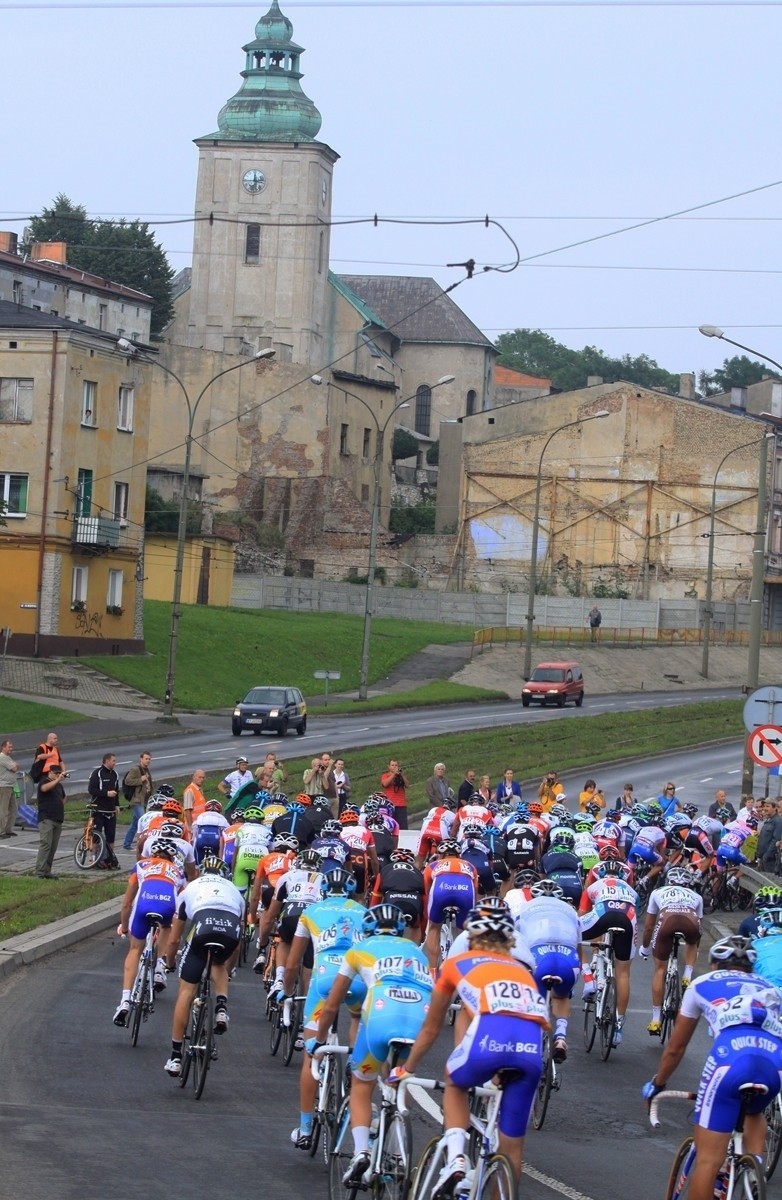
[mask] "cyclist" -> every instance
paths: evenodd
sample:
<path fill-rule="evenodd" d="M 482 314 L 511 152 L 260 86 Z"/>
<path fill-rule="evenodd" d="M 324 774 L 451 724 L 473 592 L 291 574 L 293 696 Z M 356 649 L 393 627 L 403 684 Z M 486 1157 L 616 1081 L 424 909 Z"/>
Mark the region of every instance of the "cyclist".
<path fill-rule="evenodd" d="M 356 878 L 342 867 L 336 867 L 324 874 L 322 881 L 322 899 L 311 904 L 300 916 L 292 943 L 283 980 L 283 996 L 293 996 L 299 969 L 310 946 L 313 954 L 313 971 L 307 992 L 302 1021 L 302 1034 L 305 1038 L 316 1035 L 322 1009 L 334 983 L 346 953 L 361 936 L 366 909 L 351 898 L 356 888 Z M 300 1116 L 298 1125 L 291 1135 L 291 1140 L 298 1148 L 307 1150 L 311 1146 L 314 1107 L 318 1084 L 312 1075 L 310 1056 L 303 1056 L 300 1078 Z M 356 977 L 348 989 L 345 1001 L 351 1017 L 351 1033 L 348 1040 L 351 1046 L 355 1040 L 356 1027 L 366 989 L 361 977 Z"/>
<path fill-rule="evenodd" d="M 326 822 L 332 819 L 331 803 L 328 797 L 324 795 L 317 795 L 312 797 L 312 803 L 306 812 L 306 816 L 313 826 L 316 837 L 322 832 L 323 827 Z"/>
<path fill-rule="evenodd" d="M 233 816 L 231 822 L 223 831 L 221 835 L 219 856 L 233 869 L 236 847 L 236 837 L 244 822 L 244 815 L 243 811 L 236 811 Z"/>
<path fill-rule="evenodd" d="M 385 818 L 381 813 L 369 816 L 366 820 L 366 829 L 372 834 L 375 850 L 380 868 L 389 862 L 392 853 L 398 848 L 398 837 L 391 833 L 387 826 Z"/>
<path fill-rule="evenodd" d="M 283 833 L 292 834 L 298 839 L 300 846 L 305 847 L 311 844 L 315 836 L 315 825 L 310 817 L 310 812 L 313 798 L 302 793 L 297 795 L 294 801 L 290 802 L 285 812 L 275 818 L 271 825 L 271 833 L 275 835 Z"/>
<path fill-rule="evenodd" d="M 571 829 L 565 826 L 559 826 L 552 831 L 549 850 L 541 857 L 540 867 L 545 877 L 554 881 L 560 886 L 568 900 L 578 907 L 583 889 L 583 879 L 581 861 L 574 852 L 575 834 Z"/>
<path fill-rule="evenodd" d="M 381 904 L 368 909 L 363 918 L 364 940 L 356 943 L 346 952 L 334 983 L 321 1011 L 316 1035 L 307 1041 L 306 1048 L 311 1055 L 323 1044 L 355 979 L 360 976 L 367 988 L 362 1006 L 358 1031 L 350 1062 L 351 1077 L 350 1116 L 355 1154 L 342 1180 L 346 1186 L 359 1186 L 368 1167 L 372 1095 L 377 1077 L 388 1060 L 392 1040 L 412 1042 L 419 1033 L 433 986 L 426 958 L 420 948 L 405 941 L 403 949 L 399 941 L 405 930 L 404 913 L 393 904 Z"/>
<path fill-rule="evenodd" d="M 468 824 L 477 824 L 484 826 L 492 823 L 493 817 L 491 812 L 480 793 L 473 792 L 466 803 L 457 811 L 453 827 L 448 836 L 453 836 L 462 841 L 464 836 L 463 827 Z"/>
<path fill-rule="evenodd" d="M 763 909 L 759 915 L 757 934 L 752 940 L 752 946 L 757 956 L 755 966 L 756 972 L 773 984 L 778 990 L 782 984 L 782 937 L 782 907 Z"/>
<path fill-rule="evenodd" d="M 157 815 L 161 813 L 165 798 L 156 793 L 150 797 L 146 804 L 145 811 L 139 819 L 135 838 L 133 840 L 133 846 L 136 850 L 139 844 L 144 841 L 149 832 L 149 827 L 152 821 Z"/>
<path fill-rule="evenodd" d="M 779 992 L 766 979 L 754 973 L 756 954 L 748 939 L 733 934 L 713 944 L 710 953 L 711 970 L 695 979 L 683 997 L 679 1016 L 654 1076 L 641 1090 L 647 1102 L 664 1089 L 667 1081 L 681 1062 L 701 1015 L 705 1017 L 714 1040 L 701 1076 L 694 1114 L 694 1139 L 696 1154 L 689 1182 L 688 1200 L 712 1200 L 717 1178 L 741 1110 L 743 1084 L 764 1084 L 768 1091 L 749 1098 L 744 1129 L 744 1151 L 762 1161 L 766 1127 L 764 1110 L 780 1091 L 780 1057 L 782 1053 L 782 1002 Z"/>
<path fill-rule="evenodd" d="M 250 923 L 256 923 L 259 911 L 268 909 L 277 886 L 285 874 L 289 871 L 298 851 L 298 840 L 291 835 L 281 834 L 272 839 L 270 851 L 258 863 L 248 908 Z M 257 956 L 253 964 L 253 971 L 257 974 L 262 974 L 266 963 L 266 953 L 261 949 L 259 928 L 257 947 Z"/>
<path fill-rule="evenodd" d="M 233 882 L 243 894 L 247 893 L 251 874 L 257 872 L 259 862 L 266 854 L 272 838 L 272 831 L 264 823 L 263 809 L 253 804 L 244 809 L 244 820 L 235 837 L 235 849 L 233 859 Z"/>
<path fill-rule="evenodd" d="M 457 800 L 452 796 L 447 796 L 441 805 L 429 809 L 427 814 L 423 821 L 417 848 L 417 864 L 421 870 L 426 862 L 436 853 L 436 849 L 440 842 L 451 837 L 454 829 Z"/>
<path fill-rule="evenodd" d="M 179 989 L 173 1015 L 171 1055 L 165 1065 L 166 1072 L 174 1078 L 181 1073 L 182 1043 L 192 1004 L 209 957 L 208 944 L 218 944 L 222 949 L 212 951 L 212 975 L 215 993 L 214 1029 L 216 1034 L 225 1034 L 229 1023 L 227 1005 L 229 970 L 238 950 L 245 907 L 243 895 L 230 880 L 230 869 L 218 856 L 206 855 L 201 866 L 201 876 L 187 885 L 178 897 L 176 914 L 172 927 L 172 942 L 176 943 L 188 921 L 193 922 L 193 929 L 182 956 L 179 972 Z"/>
<path fill-rule="evenodd" d="M 409 849 L 398 849 L 392 852 L 389 863 L 381 867 L 379 874 L 375 879 L 369 906 L 385 903 L 395 904 L 404 914 L 407 921 L 406 933 L 415 943 L 420 943 L 423 920 L 425 884 L 423 872 L 416 866 L 416 855 Z"/>
<path fill-rule="evenodd" d="M 507 861 L 509 870 L 513 873 L 523 868 L 537 867 L 540 857 L 540 838 L 537 830 L 527 823 L 523 823 L 516 818 L 513 823 L 504 832 L 507 850 Z"/>
<path fill-rule="evenodd" d="M 465 1176 L 468 1166 L 465 1152 L 469 1119 L 468 1088 L 484 1084 L 500 1070 L 512 1071 L 503 1089 L 498 1126 L 500 1152 L 507 1155 L 519 1177 L 522 1163 L 523 1141 L 542 1067 L 542 1033 L 547 1024 L 546 1004 L 528 970 L 511 955 L 515 931 L 512 917 L 508 913 L 473 910 L 464 922 L 471 948 L 465 953 L 447 959 L 440 974 L 426 1018 L 403 1069 L 392 1070 L 388 1081 L 394 1083 L 413 1071 L 437 1039 L 455 992 L 460 998 L 469 1025 L 447 1060 L 443 1113 L 448 1158 L 431 1195 L 441 1197 L 451 1195 L 455 1184 Z"/>
<path fill-rule="evenodd" d="M 341 838 L 351 850 L 348 865 L 357 878 L 357 894 L 363 897 L 366 893 L 371 880 L 378 874 L 379 866 L 372 833 L 363 826 L 359 825 L 359 811 L 356 805 L 346 805 L 338 818 L 342 828 Z"/>
<path fill-rule="evenodd" d="M 193 847 L 190 841 L 186 839 L 184 826 L 181 822 L 167 817 L 151 831 L 146 833 L 143 840 L 138 843 L 138 858 L 149 857 L 154 839 L 162 837 L 170 841 L 175 848 L 176 861 L 188 881 L 197 877 L 197 867 Z"/>
<path fill-rule="evenodd" d="M 320 870 L 321 860 L 319 853 L 310 849 L 300 851 L 287 872 L 280 878 L 271 901 L 262 918 L 259 931 L 259 952 L 266 947 L 271 930 L 278 919 L 279 943 L 277 947 L 277 967 L 275 983 L 278 990 L 282 990 L 282 982 L 290 948 L 300 917 L 306 907 L 321 898 L 323 876 Z M 308 951 L 304 960 L 305 972 L 312 968 L 312 953 Z"/>
<path fill-rule="evenodd" d="M 516 921 L 521 909 L 532 899 L 531 890 L 532 886 L 540 880 L 541 876 L 539 872 L 532 868 L 523 868 L 514 875 L 513 886 L 505 895 L 504 899 Z"/>
<path fill-rule="evenodd" d="M 614 934 L 613 944 L 616 962 L 616 983 L 617 1021 L 613 1039 L 613 1046 L 621 1045 L 623 1027 L 630 996 L 630 963 L 635 950 L 637 894 L 627 881 L 631 871 L 627 864 L 617 860 L 600 862 L 595 873 L 601 876 L 584 889 L 580 905 L 582 939 L 586 942 L 592 942 L 604 936 L 610 928 L 621 928 L 622 932 Z M 584 990 L 585 999 L 596 991 L 591 965 L 585 964 L 583 968 Z"/>
<path fill-rule="evenodd" d="M 461 828 L 461 838 L 459 842 L 459 850 L 460 858 L 474 867 L 478 878 L 479 890 L 481 895 L 491 895 L 498 889 L 490 856 L 489 840 L 486 831 L 486 827 L 477 822 L 467 822 Z"/>
<path fill-rule="evenodd" d="M 593 835 L 594 819 L 589 813 L 581 813 L 576 816 L 573 823 L 574 839 L 573 851 L 580 860 L 584 875 L 597 864 L 599 857 L 599 848 Z"/>
<path fill-rule="evenodd" d="M 592 830 L 592 834 L 600 851 L 608 846 L 621 850 L 622 832 L 618 823 L 620 814 L 615 810 L 610 810 L 603 819 L 597 821 Z"/>
<path fill-rule="evenodd" d="M 662 826 L 662 808 L 656 801 L 646 806 L 645 816 L 639 818 L 642 824 L 635 836 L 627 856 L 627 861 L 633 868 L 642 863 L 649 868 L 644 877 L 644 883 L 648 891 L 654 885 L 653 881 L 660 875 L 665 864 L 666 834 Z"/>
<path fill-rule="evenodd" d="M 222 804 L 214 798 L 206 801 L 204 810 L 192 822 L 193 845 L 196 863 L 199 865 L 206 853 L 220 855 L 221 838 L 224 830 L 228 827 L 228 822 L 222 814 Z"/>
<path fill-rule="evenodd" d="M 330 818 L 324 823 L 320 832 L 313 841 L 310 847 L 321 855 L 321 869 L 324 874 L 333 868 L 345 866 L 350 854 L 350 847 L 342 839 L 342 826 L 338 818 Z"/>
<path fill-rule="evenodd" d="M 752 938 L 757 934 L 759 918 L 768 909 L 782 908 L 782 887 L 778 884 L 767 884 L 758 889 L 753 898 L 753 913 L 744 918 L 741 923 L 738 931 L 740 935 Z"/>
<path fill-rule="evenodd" d="M 468 913 L 474 907 L 478 890 L 478 876 L 474 866 L 460 857 L 460 845 L 453 839 L 446 839 L 437 846 L 438 857 L 427 865 L 424 872 L 427 928 L 424 946 L 432 972 L 438 968 L 440 949 L 440 932 L 446 908 L 455 908 L 457 912 L 457 924 L 460 930 Z"/>
<path fill-rule="evenodd" d="M 700 881 L 698 873 L 690 868 L 677 866 L 669 868 L 664 884 L 652 892 L 649 898 L 639 955 L 643 958 L 654 957 L 654 971 L 652 981 L 652 1017 L 646 1029 L 651 1036 L 659 1036 L 666 966 L 672 947 L 675 934 L 680 934 L 685 942 L 682 990 L 686 990 L 691 982 L 701 936 L 701 923 L 703 915 L 703 901 L 697 890 Z"/>
<path fill-rule="evenodd" d="M 114 1015 L 114 1024 L 121 1027 L 126 1026 L 132 987 L 138 968 L 141 954 L 151 923 L 151 913 L 161 917 L 161 928 L 158 939 L 154 984 L 155 991 L 163 990 L 166 985 L 165 959 L 166 943 L 176 909 L 176 897 L 184 882 L 184 876 L 176 860 L 176 848 L 170 840 L 158 837 L 151 840 L 149 856 L 138 861 L 131 872 L 121 907 L 120 930 L 130 941 L 124 964 L 121 1002 Z"/>
<path fill-rule="evenodd" d="M 557 977 L 558 981 L 551 984 L 551 1007 L 555 1020 L 552 1055 L 556 1063 L 564 1062 L 567 1057 L 567 1026 L 571 1011 L 571 996 L 580 974 L 581 927 L 578 916 L 571 904 L 566 901 L 563 889 L 554 880 L 544 879 L 532 885 L 530 901 L 519 911 L 515 921 L 515 926 L 522 939 L 531 950 L 535 963 L 532 973 L 541 992 L 545 995 L 545 977 Z"/>

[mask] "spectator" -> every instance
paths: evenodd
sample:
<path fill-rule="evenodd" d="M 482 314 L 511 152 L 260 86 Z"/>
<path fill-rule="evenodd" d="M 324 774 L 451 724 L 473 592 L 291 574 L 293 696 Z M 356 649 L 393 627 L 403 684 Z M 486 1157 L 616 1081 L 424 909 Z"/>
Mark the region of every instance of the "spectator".
<path fill-rule="evenodd" d="M 345 768 L 344 760 L 340 758 L 335 760 L 334 765 L 334 778 L 337 792 L 338 810 L 341 813 L 344 807 L 350 800 L 351 786 L 351 782 L 348 774 Z"/>
<path fill-rule="evenodd" d="M 242 787 L 254 779 L 252 772 L 248 769 L 248 759 L 240 755 L 236 760 L 235 770 L 231 772 L 217 785 L 220 792 L 229 799 Z"/>
<path fill-rule="evenodd" d="M 457 794 L 458 806 L 461 807 L 469 802 L 471 796 L 475 793 L 476 789 L 475 781 L 476 777 L 476 772 L 472 769 L 468 769 L 465 773 L 464 778 L 459 787 Z"/>
<path fill-rule="evenodd" d="M 720 789 L 715 792 L 715 800 L 709 807 L 708 812 L 708 816 L 714 818 L 718 808 L 727 808 L 729 813 L 729 821 L 735 821 L 737 816 L 736 811 L 732 804 L 728 801 L 726 792 Z"/>
<path fill-rule="evenodd" d="M 95 806 L 94 821 L 94 829 L 105 834 L 106 848 L 104 856 L 97 865 L 100 869 L 119 869 L 119 864 L 114 851 L 117 817 L 119 810 L 119 779 L 116 769 L 116 756 L 110 752 L 103 755 L 101 765 L 92 771 L 88 784 L 88 792 Z"/>
<path fill-rule="evenodd" d="M 139 756 L 138 763 L 130 768 L 124 778 L 123 782 L 126 786 L 134 788 L 133 796 L 130 800 L 132 819 L 123 842 L 123 848 L 127 850 L 131 849 L 137 836 L 139 821 L 145 810 L 147 801 L 153 793 L 154 789 L 150 768 L 151 756 L 150 752 L 144 751 Z"/>
<path fill-rule="evenodd" d="M 287 782 L 288 776 L 282 760 L 275 758 L 275 765 L 273 773 L 273 779 L 276 791 L 284 791 L 284 786 Z"/>
<path fill-rule="evenodd" d="M 600 629 L 602 622 L 602 615 L 597 605 L 593 605 L 588 614 L 587 619 L 590 629 L 592 643 L 599 643 L 600 637 Z"/>
<path fill-rule="evenodd" d="M 440 807 L 451 792 L 449 782 L 445 774 L 446 765 L 441 762 L 435 764 L 433 774 L 426 782 L 426 795 L 431 807 Z"/>
<path fill-rule="evenodd" d="M 65 766 L 58 745 L 58 735 L 51 731 L 47 736 L 46 740 L 37 747 L 34 761 L 42 760 L 43 766 L 42 776 L 47 775 L 52 765 L 59 765 L 65 772 Z"/>
<path fill-rule="evenodd" d="M 761 806 L 762 823 L 759 828 L 757 848 L 757 857 L 761 870 L 767 874 L 777 874 L 780 850 L 782 849 L 782 817 L 775 802 L 771 800 L 765 800 Z"/>
<path fill-rule="evenodd" d="M 661 806 L 663 810 L 663 816 L 668 817 L 673 816 L 681 807 L 676 797 L 676 785 L 670 781 L 665 783 L 661 793 L 657 796 L 657 801 Z"/>
<path fill-rule="evenodd" d="M 0 840 L 18 836 L 13 829 L 17 811 L 17 802 L 15 791 L 17 780 L 18 765 L 11 757 L 13 745 L 11 740 L 7 739 L 0 744 Z"/>
<path fill-rule="evenodd" d="M 481 775 L 478 786 L 476 790 L 481 797 L 484 805 L 494 798 L 494 793 L 491 787 L 490 779 L 490 775 Z"/>
<path fill-rule="evenodd" d="M 320 755 L 325 781 L 325 785 L 324 789 L 320 794 L 326 795 L 331 800 L 336 802 L 337 798 L 337 788 L 334 776 L 334 765 L 330 753 L 325 752 Z M 331 808 L 334 809 L 334 804 Z"/>
<path fill-rule="evenodd" d="M 626 783 L 623 787 L 623 792 L 621 796 L 617 797 L 615 804 L 615 810 L 622 812 L 630 812 L 636 802 L 632 783 Z"/>
<path fill-rule="evenodd" d="M 193 822 L 205 812 L 207 800 L 202 789 L 206 774 L 204 770 L 199 768 L 193 772 L 190 782 L 185 789 L 183 795 L 183 811 L 187 829 L 192 829 Z"/>
<path fill-rule="evenodd" d="M 587 779 L 584 784 L 584 788 L 580 794 L 579 799 L 579 807 L 582 812 L 586 811 L 587 804 L 594 803 L 598 805 L 601 810 L 605 807 L 605 802 L 602 790 L 597 788 L 596 782 L 592 779 Z"/>
<path fill-rule="evenodd" d="M 746 821 L 747 817 L 754 815 L 760 818 L 760 802 L 755 800 L 754 796 L 750 794 L 744 794 L 741 799 L 741 806 L 737 815 L 737 820 L 742 821 Z"/>
<path fill-rule="evenodd" d="M 395 819 L 401 828 L 408 829 L 407 812 L 407 789 L 409 785 L 408 779 L 402 770 L 398 760 L 390 759 L 387 770 L 381 774 L 380 779 L 381 786 L 386 796 L 394 806 Z"/>
<path fill-rule="evenodd" d="M 553 770 L 549 770 L 543 778 L 538 789 L 538 796 L 544 812 L 548 812 L 556 804 L 562 801 L 559 799 L 565 794 L 565 790 L 563 786 L 559 781 L 557 772 Z"/>
<path fill-rule="evenodd" d="M 498 784 L 495 790 L 495 798 L 497 803 L 510 802 L 515 798 L 519 801 L 522 797 L 522 792 L 521 785 L 514 778 L 514 773 L 512 769 L 506 767 L 502 779 Z"/>
<path fill-rule="evenodd" d="M 65 789 L 62 781 L 68 775 L 59 764 L 53 762 L 48 772 L 41 779 L 37 787 L 39 847 L 34 873 L 38 878 L 53 879 L 59 878 L 52 874 L 52 866 L 59 842 L 64 818 Z"/>

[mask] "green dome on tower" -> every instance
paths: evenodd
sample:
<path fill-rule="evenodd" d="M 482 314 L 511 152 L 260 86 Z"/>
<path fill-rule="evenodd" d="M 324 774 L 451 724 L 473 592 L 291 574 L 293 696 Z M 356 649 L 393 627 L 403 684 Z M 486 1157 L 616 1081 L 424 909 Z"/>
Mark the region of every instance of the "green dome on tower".
<path fill-rule="evenodd" d="M 218 116 L 218 132 L 207 136 L 227 140 L 255 142 L 299 142 L 315 140 L 321 126 L 321 114 L 301 89 L 299 63 L 303 49 L 292 41 L 293 25 L 280 11 L 277 0 L 273 0 L 271 8 L 256 24 L 254 40 L 245 46 L 246 64 L 242 72 L 243 82 L 238 92 L 223 106 Z"/>

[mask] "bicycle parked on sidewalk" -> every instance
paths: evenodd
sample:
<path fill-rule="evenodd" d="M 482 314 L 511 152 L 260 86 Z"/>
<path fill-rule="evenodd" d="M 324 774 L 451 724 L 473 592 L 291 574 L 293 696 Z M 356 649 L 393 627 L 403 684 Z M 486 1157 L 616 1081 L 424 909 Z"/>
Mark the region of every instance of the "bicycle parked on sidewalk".
<path fill-rule="evenodd" d="M 602 1060 L 607 1061 L 611 1051 L 617 1026 L 615 963 L 613 940 L 614 934 L 626 932 L 620 927 L 610 927 L 606 932 L 604 940 L 595 947 L 592 963 L 592 969 L 595 980 L 595 993 L 584 1000 L 584 1043 L 587 1053 L 591 1052 L 598 1029 L 600 1034 L 600 1051 Z"/>
<path fill-rule="evenodd" d="M 95 804 L 87 804 L 86 809 L 86 816 L 84 828 L 81 837 L 77 840 L 73 853 L 75 864 L 80 870 L 88 870 L 96 868 L 104 858 L 106 851 L 106 840 L 103 832 L 95 828 L 94 820 L 96 809 Z"/>

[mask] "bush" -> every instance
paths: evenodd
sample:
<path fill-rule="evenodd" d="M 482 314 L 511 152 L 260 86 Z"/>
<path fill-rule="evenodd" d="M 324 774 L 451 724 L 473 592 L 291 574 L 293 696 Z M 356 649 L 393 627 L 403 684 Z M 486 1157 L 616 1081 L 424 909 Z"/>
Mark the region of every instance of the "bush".
<path fill-rule="evenodd" d="M 429 466 L 439 466 L 439 440 L 433 443 L 428 449 L 426 453 L 426 461 Z"/>
<path fill-rule="evenodd" d="M 394 432 L 392 447 L 392 457 L 393 461 L 410 458 L 417 456 L 418 448 L 418 441 L 411 433 L 406 430 L 397 428 Z"/>
<path fill-rule="evenodd" d="M 392 505 L 390 513 L 389 530 L 395 534 L 431 534 L 435 532 L 435 524 L 436 506 L 435 497 L 430 497 L 413 506 Z"/>

